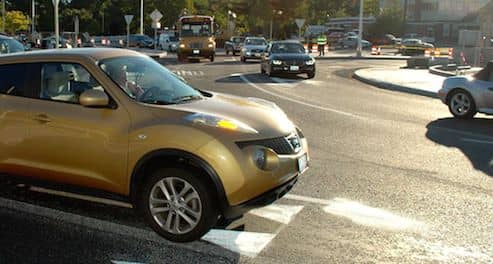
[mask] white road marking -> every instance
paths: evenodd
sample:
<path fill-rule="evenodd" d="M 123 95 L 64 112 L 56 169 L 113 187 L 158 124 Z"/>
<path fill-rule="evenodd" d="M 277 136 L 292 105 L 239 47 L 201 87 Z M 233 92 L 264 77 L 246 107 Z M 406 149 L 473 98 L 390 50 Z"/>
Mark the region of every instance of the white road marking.
<path fill-rule="evenodd" d="M 307 106 L 313 108 L 325 111 L 333 112 L 342 115 L 364 120 L 368 118 L 361 116 L 347 112 L 342 111 L 335 109 L 320 106 L 293 99 L 293 98 L 275 93 L 268 90 L 264 89 L 257 85 L 249 81 L 244 75 L 240 75 L 239 77 L 246 83 L 256 89 L 263 92 L 279 98 L 299 104 Z"/>
<path fill-rule="evenodd" d="M 290 194 L 286 194 L 283 198 L 305 202 L 306 202 L 323 205 L 328 205 L 332 202 L 329 200 L 323 199 L 310 197 L 298 195 Z"/>
<path fill-rule="evenodd" d="M 408 230 L 420 232 L 426 230 L 426 226 L 424 223 L 397 215 L 383 209 L 368 206 L 358 202 L 342 198 L 336 198 L 331 200 L 330 204 L 323 208 L 324 211 L 331 214 L 348 218 L 355 223 L 362 225 L 391 230 Z"/>
<path fill-rule="evenodd" d="M 111 260 L 111 263 L 116 264 L 143 264 L 145 263 L 137 262 L 133 262 L 121 261 Z"/>
<path fill-rule="evenodd" d="M 32 186 L 28 189 L 31 191 L 49 194 L 54 195 L 71 198 L 82 200 L 99 203 L 109 205 L 122 207 L 129 208 L 134 208 L 131 204 L 118 201 L 109 199 L 90 196 L 83 195 L 79 194 L 71 193 L 55 190 L 38 187 Z"/>
<path fill-rule="evenodd" d="M 493 144 L 493 141 L 482 140 L 474 139 L 467 138 L 463 138 L 460 140 L 467 142 L 477 143 L 482 144 Z"/>
<path fill-rule="evenodd" d="M 275 236 L 275 234 L 238 231 L 222 230 L 217 229 L 213 229 L 207 233 L 202 239 L 218 245 L 222 247 L 241 254 L 247 256 L 254 258 L 268 245 Z"/>
<path fill-rule="evenodd" d="M 302 210 L 304 206 L 288 205 L 276 204 L 272 204 L 267 206 L 249 211 L 249 213 L 258 216 L 278 222 L 282 223 L 286 225 L 290 223 L 295 216 Z"/>

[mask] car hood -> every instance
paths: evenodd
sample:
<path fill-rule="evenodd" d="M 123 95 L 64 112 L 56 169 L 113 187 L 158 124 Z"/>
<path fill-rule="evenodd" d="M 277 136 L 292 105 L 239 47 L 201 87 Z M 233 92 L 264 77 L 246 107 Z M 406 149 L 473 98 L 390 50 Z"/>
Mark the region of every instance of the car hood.
<path fill-rule="evenodd" d="M 245 45 L 244 48 L 246 48 L 248 50 L 258 49 L 261 50 L 266 50 L 266 47 L 268 46 L 262 45 Z"/>
<path fill-rule="evenodd" d="M 241 133 L 241 139 L 249 139 L 272 138 L 289 135 L 295 130 L 295 126 L 278 106 L 274 103 L 263 99 L 251 97 L 247 98 L 218 93 L 211 93 L 212 97 L 207 97 L 202 100 L 192 101 L 182 104 L 163 106 L 168 109 L 173 109 L 181 112 L 180 117 L 184 120 L 191 115 L 196 114 L 203 114 L 238 121 L 256 130 L 259 133 Z M 164 111 L 154 111 L 158 116 L 161 114 L 165 115 Z"/>
<path fill-rule="evenodd" d="M 286 53 L 283 53 L 279 54 L 271 54 L 271 60 L 310 60 L 311 58 L 312 57 L 307 54 L 302 54 Z"/>

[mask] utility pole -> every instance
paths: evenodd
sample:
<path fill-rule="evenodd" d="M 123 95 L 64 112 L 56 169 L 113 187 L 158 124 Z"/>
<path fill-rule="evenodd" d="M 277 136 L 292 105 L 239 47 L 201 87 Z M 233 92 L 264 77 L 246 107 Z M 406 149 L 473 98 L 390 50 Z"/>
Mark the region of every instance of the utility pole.
<path fill-rule="evenodd" d="M 5 33 L 6 23 L 6 18 L 5 1 L 7 0 L 2 0 L 2 17 L 3 21 L 2 28 L 2 32 Z"/>
<path fill-rule="evenodd" d="M 360 4 L 359 21 L 359 28 L 358 37 L 357 52 L 356 56 L 359 57 L 361 57 L 362 53 L 362 45 L 363 27 L 363 10 L 364 0 L 360 0 Z"/>
<path fill-rule="evenodd" d="M 405 28 L 407 21 L 407 12 L 408 4 L 408 0 L 404 0 L 403 17 L 403 24 Z"/>
<path fill-rule="evenodd" d="M 141 35 L 144 34 L 143 26 L 144 14 L 144 0 L 141 0 L 140 3 L 140 33 Z"/>
<path fill-rule="evenodd" d="M 35 30 L 35 0 L 32 0 L 32 18 L 31 16 L 32 21 L 31 36 L 34 34 Z"/>
<path fill-rule="evenodd" d="M 59 14 L 58 12 L 59 0 L 52 0 L 53 2 L 54 7 L 55 23 L 55 48 L 58 49 L 59 47 L 60 40 L 59 37 Z"/>

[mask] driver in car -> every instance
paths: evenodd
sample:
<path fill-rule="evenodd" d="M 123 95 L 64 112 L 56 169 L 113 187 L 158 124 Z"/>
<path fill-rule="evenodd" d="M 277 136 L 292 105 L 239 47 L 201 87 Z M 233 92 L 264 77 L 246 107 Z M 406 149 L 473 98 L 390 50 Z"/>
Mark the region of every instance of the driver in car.
<path fill-rule="evenodd" d="M 129 95 L 134 98 L 139 98 L 144 92 L 144 90 L 139 86 L 133 82 L 128 80 L 127 78 L 127 74 L 126 67 L 124 64 L 123 66 L 117 67 L 108 67 L 107 70 L 110 75 L 117 84 Z"/>

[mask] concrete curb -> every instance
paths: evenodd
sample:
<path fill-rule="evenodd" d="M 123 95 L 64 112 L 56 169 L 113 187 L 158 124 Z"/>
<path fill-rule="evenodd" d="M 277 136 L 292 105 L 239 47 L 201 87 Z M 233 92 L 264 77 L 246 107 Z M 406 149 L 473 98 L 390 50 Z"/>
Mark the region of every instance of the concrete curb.
<path fill-rule="evenodd" d="M 439 70 L 438 68 L 443 67 L 440 65 L 436 65 L 431 67 L 430 66 L 429 71 L 432 75 L 433 74 L 441 76 L 446 77 L 456 76 L 456 74 L 448 71 Z"/>
<path fill-rule="evenodd" d="M 366 78 L 357 73 L 362 70 L 358 70 L 353 73 L 353 78 L 362 82 L 379 88 L 396 91 L 404 92 L 412 94 L 424 96 L 432 98 L 439 98 L 437 94 L 438 93 L 433 92 L 416 89 L 409 87 L 394 84 L 386 82 L 383 82 L 372 79 Z"/>
<path fill-rule="evenodd" d="M 313 57 L 317 60 L 406 60 L 410 58 L 411 57 L 406 56 L 402 56 L 398 57 L 394 56 L 365 56 L 361 57 L 351 56 L 337 56 L 321 57 L 315 56 Z"/>

